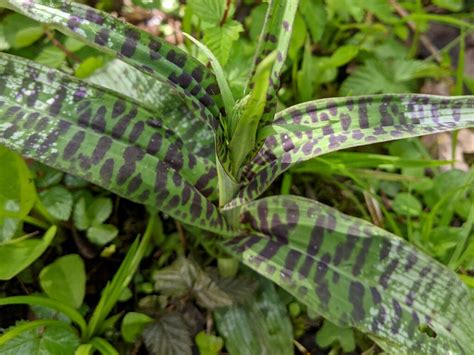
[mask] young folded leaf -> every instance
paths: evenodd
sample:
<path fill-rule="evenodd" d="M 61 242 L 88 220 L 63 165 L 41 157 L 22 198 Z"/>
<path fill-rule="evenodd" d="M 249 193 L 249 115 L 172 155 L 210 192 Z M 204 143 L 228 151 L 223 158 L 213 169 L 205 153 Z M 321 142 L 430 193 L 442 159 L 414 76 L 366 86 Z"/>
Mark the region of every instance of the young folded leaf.
<path fill-rule="evenodd" d="M 363 220 L 345 215 L 336 210 L 311 200 L 293 196 L 276 196 L 249 203 L 241 207 L 240 218 L 248 230 L 246 234 L 225 242 L 224 246 L 246 264 L 283 287 L 314 310 L 341 326 L 353 326 L 379 340 L 387 351 L 408 354 L 418 353 L 431 354 L 464 353 L 469 354 L 474 352 L 474 324 L 471 319 L 474 309 L 469 290 L 454 273 L 426 255 L 419 252 L 402 239 Z M 420 329 L 427 326 L 436 333 L 436 337 L 431 337 Z"/>
<path fill-rule="evenodd" d="M 299 0 L 271 0 L 269 6 L 255 56 L 254 65 L 252 71 L 252 77 L 249 83 L 249 90 L 254 87 L 258 78 L 256 75 L 258 64 L 263 61 L 265 57 L 274 51 L 277 51 L 276 58 L 271 71 L 267 93 L 267 104 L 261 122 L 266 123 L 271 122 L 277 106 L 277 92 L 280 86 L 280 78 L 287 55 L 292 33 L 292 28 L 299 2 Z"/>
<path fill-rule="evenodd" d="M 214 205 L 206 197 L 216 196 L 216 170 L 213 162 L 186 151 L 180 138 L 151 112 L 129 99 L 80 81 L 53 69 L 46 68 L 27 60 L 0 53 L 0 143 L 46 164 L 81 177 L 131 200 L 159 208 L 177 219 L 213 231 L 226 233 L 226 224 Z"/>
<path fill-rule="evenodd" d="M 168 83 L 188 97 L 201 109 L 202 117 L 213 127 L 217 127 L 218 123 L 217 119 L 222 108 L 219 90 L 213 74 L 197 60 L 178 48 L 157 37 L 124 22 L 106 13 L 78 3 L 55 0 L 38 0 L 34 1 L 10 0 L 1 0 L 0 5 L 10 8 L 44 24 L 50 25 L 62 32 L 84 42 L 89 45 L 117 57 L 145 73 Z"/>
<path fill-rule="evenodd" d="M 283 172 L 296 163 L 316 157 L 326 153 L 352 147 L 451 130 L 474 126 L 474 96 L 448 97 L 409 94 L 403 95 L 384 95 L 327 99 L 318 100 L 294 106 L 276 114 L 273 122 L 260 130 L 259 135 L 266 141 L 253 160 L 246 167 L 244 177 L 247 182 L 234 200 L 229 203 L 227 207 L 233 207 L 255 199 Z"/>

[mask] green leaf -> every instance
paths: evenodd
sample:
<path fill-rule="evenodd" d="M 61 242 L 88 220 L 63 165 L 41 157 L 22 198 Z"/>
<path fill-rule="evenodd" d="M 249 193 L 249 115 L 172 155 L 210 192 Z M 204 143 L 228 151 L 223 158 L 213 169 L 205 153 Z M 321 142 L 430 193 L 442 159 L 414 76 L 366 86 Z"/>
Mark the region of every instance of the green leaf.
<path fill-rule="evenodd" d="M 64 64 L 66 59 L 66 55 L 64 51 L 55 46 L 50 45 L 44 48 L 35 59 L 36 62 L 40 63 L 49 67 L 55 68 L 59 68 Z"/>
<path fill-rule="evenodd" d="M 95 71 L 104 65 L 104 57 L 100 56 L 91 56 L 93 57 L 89 57 L 79 64 L 75 69 L 75 76 L 79 78 L 86 78 L 93 74 Z"/>
<path fill-rule="evenodd" d="M 21 49 L 19 48 L 27 47 L 31 45 L 43 36 L 44 32 L 42 26 L 38 25 L 38 23 L 29 19 L 19 14 L 14 13 L 8 15 L 2 19 L 2 23 L 6 39 L 10 45 L 15 49 Z"/>
<path fill-rule="evenodd" d="M 272 284 L 264 282 L 261 291 L 253 298 L 243 305 L 237 305 L 219 309 L 214 312 L 214 316 L 219 334 L 224 337 L 226 348 L 230 354 L 293 354 L 293 332 L 291 322 L 288 316 L 286 308 Z"/>
<path fill-rule="evenodd" d="M 172 265 L 165 268 L 161 269 L 153 274 L 154 286 L 155 290 L 162 294 L 176 297 L 180 297 L 186 295 L 192 295 L 200 306 L 210 309 L 229 305 L 233 303 L 232 297 L 219 287 L 219 284 L 195 262 L 180 256 Z"/>
<path fill-rule="evenodd" d="M 90 227 L 87 231 L 87 237 L 92 243 L 100 246 L 104 246 L 113 240 L 118 234 L 118 229 L 114 225 L 106 224 L 97 225 Z"/>
<path fill-rule="evenodd" d="M 356 346 L 355 342 L 354 333 L 351 328 L 343 328 L 336 325 L 325 319 L 323 325 L 317 332 L 316 337 L 316 342 L 320 347 L 325 348 L 329 347 L 335 343 L 340 344 L 344 352 L 350 352 L 354 351 Z"/>
<path fill-rule="evenodd" d="M 77 309 L 81 306 L 85 295 L 86 278 L 84 262 L 79 255 L 72 254 L 58 258 L 52 263 L 42 269 L 39 276 L 41 286 L 45 293 L 50 297 Z"/>
<path fill-rule="evenodd" d="M 87 211 L 90 220 L 92 221 L 91 224 L 99 224 L 103 223 L 111 216 L 113 208 L 113 204 L 111 198 L 96 198 L 88 208 Z"/>
<path fill-rule="evenodd" d="M 323 35 L 326 26 L 327 20 L 327 11 L 322 0 L 300 0 L 299 10 L 305 21 L 309 29 L 314 43 L 318 43 L 321 39 Z"/>
<path fill-rule="evenodd" d="M 415 79 L 426 77 L 439 77 L 445 74 L 436 64 L 428 62 L 416 60 L 399 60 L 392 61 L 388 66 L 386 60 L 382 61 L 378 60 L 367 60 L 364 65 L 357 68 L 343 83 L 341 87 L 341 94 L 346 95 L 360 95 L 384 93 L 392 93 L 413 92 L 415 89 Z"/>
<path fill-rule="evenodd" d="M 464 1 L 462 0 L 433 0 L 433 2 L 436 6 L 452 11 L 457 12 L 462 10 L 464 6 Z"/>
<path fill-rule="evenodd" d="M 200 355 L 219 355 L 223 347 L 224 343 L 223 339 L 219 337 L 215 336 L 211 334 L 208 334 L 203 330 L 196 335 L 195 340 L 197 346 L 199 350 Z"/>
<path fill-rule="evenodd" d="M 454 273 L 402 239 L 363 220 L 345 215 L 336 210 L 311 200 L 293 196 L 276 196 L 249 203 L 241 207 L 239 218 L 250 233 L 226 242 L 226 246 L 246 264 L 282 287 L 313 310 L 339 326 L 356 328 L 368 334 L 388 352 L 405 353 L 470 353 L 474 351 L 472 336 L 474 329 L 470 316 L 474 311 L 474 304 L 468 290 Z M 430 337 L 419 329 L 427 327 L 436 333 L 436 337 Z"/>
<path fill-rule="evenodd" d="M 187 4 L 194 14 L 202 21 L 208 24 L 212 25 L 216 25 L 220 24 L 225 12 L 226 0 L 188 0 Z"/>
<path fill-rule="evenodd" d="M 47 24 L 68 35 L 106 53 L 117 57 L 149 76 L 167 83 L 184 95 L 184 99 L 196 103 L 203 112 L 202 118 L 212 127 L 217 128 L 217 120 L 222 104 L 213 74 L 197 60 L 178 48 L 169 44 L 164 40 L 130 25 L 111 15 L 76 2 L 65 3 L 60 1 L 38 0 L 27 4 L 20 0 L 4 0 L 1 4 L 9 8 L 43 24 Z"/>
<path fill-rule="evenodd" d="M 0 144 L 8 146 L 26 155 L 56 168 L 80 177 L 136 202 L 165 209 L 167 214 L 192 225 L 207 226 L 212 230 L 226 234 L 230 229 L 215 206 L 205 196 L 213 196 L 215 186 L 209 186 L 216 174 L 215 165 L 207 159 L 195 155 L 185 149 L 180 138 L 152 112 L 133 101 L 80 81 L 53 69 L 46 69 L 30 61 L 0 54 L 0 94 L 4 103 L 0 108 Z M 31 89 L 31 96 L 17 94 Z M 48 91 L 40 90 L 43 86 L 49 87 Z M 37 122 L 34 126 L 30 126 L 31 122 Z"/>
<path fill-rule="evenodd" d="M 230 20 L 225 22 L 222 26 L 212 27 L 204 30 L 204 35 L 203 40 L 206 45 L 215 55 L 223 67 L 228 61 L 229 57 L 234 42 L 238 40 L 239 36 L 239 33 L 243 31 L 243 26 L 238 22 L 234 20 Z"/>
<path fill-rule="evenodd" d="M 86 199 L 83 197 L 78 200 L 79 201 L 75 204 L 73 216 L 74 224 L 76 228 L 83 231 L 87 229 L 91 224 L 91 222 L 88 216 L 86 204 Z"/>
<path fill-rule="evenodd" d="M 72 211 L 73 203 L 73 199 L 72 195 L 68 190 L 61 186 L 56 186 L 44 191 L 39 193 L 39 197 L 42 203 L 50 215 L 55 218 L 62 221 L 67 221 L 70 217 Z"/>
<path fill-rule="evenodd" d="M 69 327 L 54 325 L 46 325 L 35 329 L 33 329 L 24 331 L 2 345 L 0 345 L 0 354 L 5 355 L 32 354 L 73 354 L 80 343 L 78 336 Z"/>
<path fill-rule="evenodd" d="M 263 123 L 271 121 L 276 109 L 276 93 L 280 86 L 280 77 L 285 63 L 292 34 L 294 20 L 298 6 L 300 0 L 270 0 L 263 28 L 258 43 L 249 85 L 247 92 L 255 85 L 259 78 L 257 71 L 257 67 L 264 59 L 269 54 L 276 51 L 276 59 L 271 70 L 270 78 L 272 79 L 274 85 L 268 85 L 267 92 L 267 108 L 261 121 Z"/>
<path fill-rule="evenodd" d="M 55 236 L 57 229 L 54 225 L 45 234 L 42 239 L 39 240 L 30 238 L 25 240 L 24 239 L 14 240 L 5 244 L 0 244 L 0 280 L 9 280 L 25 269 L 43 254 Z"/>
<path fill-rule="evenodd" d="M 415 217 L 419 216 L 422 210 L 422 206 L 418 199 L 411 194 L 407 193 L 398 193 L 395 198 L 392 205 L 393 209 L 397 214 L 405 216 Z"/>
<path fill-rule="evenodd" d="M 472 96 L 445 97 L 425 95 L 384 95 L 326 99 L 318 100 L 300 104 L 279 112 L 275 117 L 273 123 L 259 130 L 259 139 L 265 140 L 263 146 L 244 170 L 246 174 L 243 178 L 246 183 L 232 202 L 227 207 L 235 206 L 254 199 L 264 191 L 276 177 L 295 164 L 331 152 L 353 147 L 404 138 L 474 126 L 474 111 L 472 107 L 474 100 Z"/>
<path fill-rule="evenodd" d="M 186 324 L 181 314 L 177 312 L 170 312 L 165 314 L 155 321 L 146 326 L 143 332 L 143 337 L 146 347 L 150 353 L 155 354 L 171 355 L 174 354 L 191 355 L 192 353 L 191 349 L 192 339 Z"/>
<path fill-rule="evenodd" d="M 129 343 L 134 343 L 142 333 L 144 328 L 154 320 L 145 314 L 134 312 L 128 312 L 124 317 L 122 321 L 121 328 L 121 333 L 124 340 Z"/>
<path fill-rule="evenodd" d="M 11 240 L 19 230 L 20 223 L 22 218 L 26 217 L 32 208 L 37 198 L 33 182 L 27 166 L 21 156 L 3 147 L 0 147 L 0 165 L 6 173 L 0 174 L 0 243 Z M 14 214 L 16 217 L 8 217 L 9 214 Z"/>

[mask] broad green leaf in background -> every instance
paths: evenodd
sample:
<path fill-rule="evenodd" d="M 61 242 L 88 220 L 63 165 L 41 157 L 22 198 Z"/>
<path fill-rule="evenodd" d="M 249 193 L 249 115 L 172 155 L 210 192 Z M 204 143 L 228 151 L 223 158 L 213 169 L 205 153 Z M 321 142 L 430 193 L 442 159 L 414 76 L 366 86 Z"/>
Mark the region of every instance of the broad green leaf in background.
<path fill-rule="evenodd" d="M 4 18 L 2 20 L 3 29 L 6 36 L 6 39 L 12 48 L 17 49 L 29 46 L 38 40 L 44 35 L 44 31 L 43 27 L 36 22 L 26 17 L 19 14 L 14 13 L 8 15 Z"/>
<path fill-rule="evenodd" d="M 18 334 L 10 340 L 0 346 L 0 353 L 3 355 L 16 355 L 31 354 L 52 355 L 73 354 L 79 345 L 80 341 L 77 335 L 65 324 L 67 326 L 55 325 L 47 325 L 24 331 Z"/>
<path fill-rule="evenodd" d="M 414 217 L 419 216 L 422 210 L 422 206 L 419 200 L 411 194 L 407 193 L 400 193 L 396 195 L 396 196 L 393 202 L 392 209 L 398 214 L 403 216 L 407 216 Z"/>
<path fill-rule="evenodd" d="M 67 221 L 71 215 L 73 204 L 73 199 L 72 195 L 68 190 L 61 186 L 56 186 L 49 189 L 43 191 L 39 193 L 39 198 L 49 214 L 56 219 L 63 221 Z"/>
<path fill-rule="evenodd" d="M 327 11 L 324 5 L 323 0 L 300 0 L 299 10 L 305 21 L 310 31 L 312 37 L 313 43 L 318 43 L 322 37 L 326 26 L 327 20 Z"/>
<path fill-rule="evenodd" d="M 64 63 L 66 56 L 65 52 L 59 48 L 55 46 L 51 45 L 44 48 L 35 59 L 36 62 L 40 63 L 49 67 L 56 68 L 61 67 Z"/>
<path fill-rule="evenodd" d="M 39 276 L 41 286 L 48 296 L 72 307 L 79 308 L 82 304 L 85 294 L 86 279 L 85 266 L 81 257 L 75 254 L 71 254 L 58 258 L 51 264 L 42 269 Z"/>
<path fill-rule="evenodd" d="M 219 355 L 224 345 L 223 339 L 212 334 L 208 334 L 203 330 L 197 334 L 195 338 L 196 346 L 198 347 L 200 355 Z"/>
<path fill-rule="evenodd" d="M 195 15 L 202 21 L 209 25 L 213 26 L 218 25 L 221 21 L 224 15 L 226 3 L 226 0 L 188 0 L 187 4 Z"/>
<path fill-rule="evenodd" d="M 285 306 L 280 299 L 273 285 L 267 281 L 263 281 L 261 288 L 256 297 L 251 299 L 243 305 L 235 305 L 228 307 L 218 309 L 214 312 L 214 316 L 219 333 L 225 340 L 226 348 L 231 355 L 243 354 L 293 354 L 293 332 L 291 323 Z"/>
<path fill-rule="evenodd" d="M 145 326 L 152 322 L 153 320 L 152 318 L 144 314 L 135 312 L 128 312 L 124 317 L 122 321 L 121 328 L 121 332 L 122 336 L 125 341 L 130 343 L 134 343 L 142 333 Z"/>
<path fill-rule="evenodd" d="M 462 10 L 464 6 L 464 1 L 462 0 L 432 0 L 435 5 L 448 10 L 452 11 L 457 12 Z"/>
<path fill-rule="evenodd" d="M 225 22 L 222 26 L 212 27 L 205 29 L 204 32 L 203 42 L 213 53 L 219 61 L 221 65 L 225 65 L 228 61 L 229 57 L 232 47 L 233 43 L 239 38 L 239 33 L 243 31 L 243 26 L 238 22 L 234 20 L 230 20 Z"/>
<path fill-rule="evenodd" d="M 112 241 L 118 234 L 118 230 L 116 226 L 109 224 L 102 224 L 90 227 L 87 231 L 87 238 L 93 243 L 97 245 L 102 246 Z"/>
<path fill-rule="evenodd" d="M 0 146 L 0 165 L 3 172 L 9 172 L 0 174 L 0 243 L 8 241 L 14 237 L 19 230 L 21 219 L 29 213 L 33 206 L 37 197 L 31 175 L 22 157 L 6 148 Z M 16 217 L 7 217 L 12 214 Z"/>
<path fill-rule="evenodd" d="M 11 241 L 4 243 L 0 243 L 0 280 L 9 280 L 26 268 L 42 255 L 44 251 L 48 248 L 56 233 L 57 228 L 53 225 L 45 234 L 42 239 L 31 238 L 24 240 L 20 239 Z"/>
<path fill-rule="evenodd" d="M 323 325 L 317 332 L 316 337 L 316 343 L 322 348 L 326 348 L 335 344 L 333 343 L 340 344 L 344 352 L 351 352 L 355 350 L 356 344 L 355 345 L 354 331 L 350 328 L 343 328 L 336 325 L 325 319 Z"/>

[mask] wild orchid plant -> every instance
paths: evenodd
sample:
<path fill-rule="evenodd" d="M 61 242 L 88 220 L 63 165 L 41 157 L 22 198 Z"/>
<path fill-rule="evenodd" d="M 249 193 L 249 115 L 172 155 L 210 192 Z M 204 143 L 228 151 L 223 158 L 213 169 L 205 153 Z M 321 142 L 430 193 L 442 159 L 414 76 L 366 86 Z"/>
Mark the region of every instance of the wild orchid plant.
<path fill-rule="evenodd" d="M 213 71 L 181 49 L 105 13 L 81 4 L 55 0 L 0 0 L 0 5 L 14 10 L 123 61 L 128 65 L 117 79 L 135 88 L 130 97 L 78 79 L 22 58 L 0 53 L 0 143 L 26 156 L 89 181 L 133 201 L 155 207 L 181 222 L 221 236 L 220 246 L 250 267 L 275 282 L 313 310 L 337 324 L 354 327 L 367 334 L 386 350 L 398 353 L 474 353 L 474 306 L 469 291 L 454 273 L 400 238 L 363 220 L 352 217 L 310 199 L 292 196 L 259 197 L 278 176 L 295 164 L 333 151 L 369 144 L 474 126 L 474 97 L 441 97 L 409 94 L 336 98 L 311 101 L 276 112 L 280 75 L 285 63 L 298 0 L 271 0 L 258 46 L 251 78 L 241 97 L 236 100 L 229 89 L 218 62 L 208 53 Z M 436 336 L 431 336 L 422 328 L 430 328 Z"/>

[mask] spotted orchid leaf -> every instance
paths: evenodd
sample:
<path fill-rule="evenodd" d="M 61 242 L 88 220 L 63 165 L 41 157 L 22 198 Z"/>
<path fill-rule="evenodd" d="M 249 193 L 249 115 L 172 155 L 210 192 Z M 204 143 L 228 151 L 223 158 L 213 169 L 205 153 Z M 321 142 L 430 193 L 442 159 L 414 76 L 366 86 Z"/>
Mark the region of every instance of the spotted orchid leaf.
<path fill-rule="evenodd" d="M 61 0 L 0 0 L 0 5 L 12 9 L 41 23 L 46 24 L 64 33 L 106 53 L 110 54 L 133 66 L 137 69 L 155 78 L 166 82 L 192 100 L 195 105 L 200 109 L 203 120 L 214 128 L 218 127 L 218 116 L 223 108 L 218 87 L 214 75 L 203 65 L 197 60 L 180 49 L 157 37 L 124 22 L 106 13 L 78 3 Z"/>
<path fill-rule="evenodd" d="M 400 354 L 474 354 L 474 325 L 472 318 L 474 307 L 469 290 L 454 273 L 400 238 L 363 220 L 345 215 L 320 203 L 304 198 L 292 196 L 267 197 L 240 207 L 240 219 L 247 229 L 247 234 L 223 242 L 225 247 L 249 266 L 281 286 L 311 308 L 338 325 L 354 327 L 368 334 L 389 352 Z M 422 329 L 431 329 L 437 336 L 431 337 Z"/>
<path fill-rule="evenodd" d="M 294 106 L 276 114 L 273 122 L 260 130 L 259 134 L 264 143 L 254 158 L 245 168 L 244 179 L 247 183 L 240 190 L 237 197 L 226 206 L 232 207 L 255 199 L 283 172 L 296 163 L 308 160 L 326 153 L 352 147 L 439 132 L 474 126 L 474 96 L 447 97 L 405 94 L 407 95 L 383 95 L 327 99 L 313 101 Z"/>
<path fill-rule="evenodd" d="M 203 125 L 199 116 L 199 112 L 191 105 L 184 101 L 164 83 L 160 82 L 129 65 L 119 60 L 114 60 L 107 64 L 92 76 L 88 78 L 88 81 L 134 99 L 141 105 L 152 111 L 162 118 L 165 125 L 172 128 L 183 141 L 185 147 L 190 151 L 200 156 L 207 158 L 211 160 L 215 160 L 215 155 L 214 136 L 212 131 L 207 125 Z"/>
<path fill-rule="evenodd" d="M 276 51 L 276 57 L 271 70 L 267 92 L 267 100 L 263 116 L 260 122 L 266 123 L 271 121 L 275 112 L 277 103 L 276 93 L 280 86 L 280 78 L 287 55 L 292 32 L 292 28 L 299 2 L 299 0 L 270 0 L 267 12 L 261 35 L 258 43 L 252 71 L 252 77 L 249 83 L 249 89 L 253 88 L 258 78 L 256 74 L 258 65 L 263 61 L 266 56 Z"/>
<path fill-rule="evenodd" d="M 191 153 L 185 149 L 182 140 L 153 113 L 130 99 L 81 81 L 53 69 L 49 69 L 30 61 L 0 53 L 0 143 L 26 156 L 85 179 L 131 200 L 158 208 L 175 218 L 189 224 L 223 234 L 229 233 L 226 223 L 216 208 L 206 197 L 211 198 L 216 196 L 215 183 L 216 169 L 213 162 Z"/>

